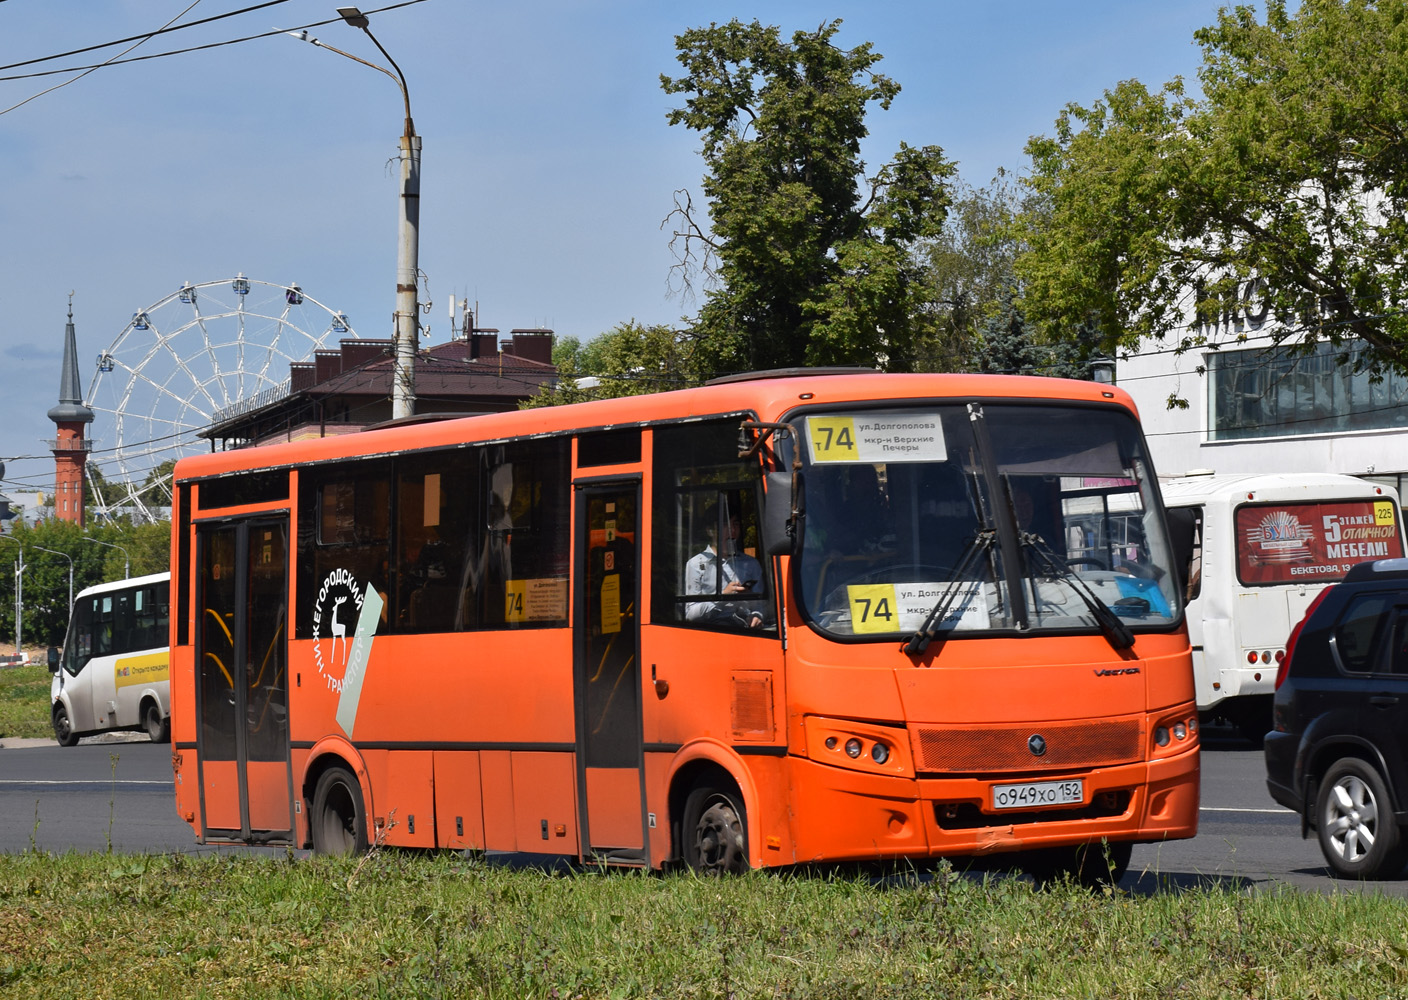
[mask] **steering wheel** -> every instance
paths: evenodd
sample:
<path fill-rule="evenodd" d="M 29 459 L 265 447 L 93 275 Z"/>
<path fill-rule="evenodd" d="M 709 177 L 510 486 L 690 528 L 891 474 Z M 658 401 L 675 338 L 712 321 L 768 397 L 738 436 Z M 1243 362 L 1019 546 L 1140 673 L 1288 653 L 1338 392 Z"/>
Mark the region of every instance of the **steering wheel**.
<path fill-rule="evenodd" d="M 1157 580 L 1161 574 L 1159 570 L 1150 565 L 1128 560 L 1124 560 L 1118 564 L 1117 569 L 1142 580 Z"/>
<path fill-rule="evenodd" d="M 1066 560 L 1066 566 L 1073 567 L 1083 565 L 1093 566 L 1098 569 L 1104 571 L 1108 571 L 1109 567 L 1103 560 L 1092 557 L 1079 557 Z"/>

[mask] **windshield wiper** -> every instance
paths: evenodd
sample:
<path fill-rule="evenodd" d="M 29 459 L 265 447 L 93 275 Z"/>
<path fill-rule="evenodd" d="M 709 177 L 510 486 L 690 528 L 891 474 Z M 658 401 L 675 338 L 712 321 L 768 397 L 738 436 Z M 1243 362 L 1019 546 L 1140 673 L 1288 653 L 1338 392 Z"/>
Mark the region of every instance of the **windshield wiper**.
<path fill-rule="evenodd" d="M 945 620 L 962 586 L 970 582 L 965 579 L 969 569 L 996 541 L 996 530 L 984 529 L 978 532 L 965 548 L 948 582 L 921 627 L 902 646 L 903 651 L 910 655 L 919 655 L 924 652 L 937 633 L 937 626 Z"/>
<path fill-rule="evenodd" d="M 1054 553 L 1040 535 L 1022 531 L 1020 538 L 1022 546 L 1035 557 L 1039 567 L 1051 578 L 1066 581 L 1083 601 L 1100 629 L 1114 649 L 1123 650 L 1132 647 L 1135 641 L 1134 633 L 1089 586 Z"/>

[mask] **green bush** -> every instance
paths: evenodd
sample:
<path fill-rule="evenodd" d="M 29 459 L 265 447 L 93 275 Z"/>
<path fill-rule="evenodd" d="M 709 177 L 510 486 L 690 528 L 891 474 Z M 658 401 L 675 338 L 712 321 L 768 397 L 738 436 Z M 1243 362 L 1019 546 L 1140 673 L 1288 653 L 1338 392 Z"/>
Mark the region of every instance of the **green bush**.
<path fill-rule="evenodd" d="M 14 668 L 0 668 L 0 738 L 42 737 L 52 734 L 50 719 L 50 699 L 51 677 L 43 663 Z"/>

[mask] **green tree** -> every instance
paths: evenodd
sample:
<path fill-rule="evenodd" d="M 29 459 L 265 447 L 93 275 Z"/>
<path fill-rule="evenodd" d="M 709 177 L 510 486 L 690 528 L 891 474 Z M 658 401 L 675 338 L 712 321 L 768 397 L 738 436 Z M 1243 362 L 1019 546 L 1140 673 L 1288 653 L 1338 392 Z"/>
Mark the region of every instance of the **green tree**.
<path fill-rule="evenodd" d="M 577 402 L 592 399 L 644 394 L 685 387 L 691 384 L 691 362 L 693 343 L 688 334 L 663 325 L 646 326 L 630 320 L 584 343 L 571 336 L 561 338 L 554 344 L 553 361 L 559 370 L 560 383 L 557 388 L 541 387 L 535 396 L 521 404 L 521 408 Z M 578 381 L 589 377 L 597 379 L 597 384 L 590 388 L 579 385 Z"/>
<path fill-rule="evenodd" d="M 89 525 L 85 533 L 90 547 L 102 550 L 105 554 L 102 570 L 102 583 L 122 579 L 125 573 L 133 577 L 168 571 L 170 564 L 171 523 L 168 519 L 155 522 L 136 522 L 124 519 L 111 523 Z"/>
<path fill-rule="evenodd" d="M 139 496 L 146 505 L 156 507 L 170 507 L 172 500 L 172 474 L 176 463 L 175 459 L 169 459 L 162 462 L 148 473 L 139 489 Z"/>
<path fill-rule="evenodd" d="M 938 146 L 911 147 L 902 143 L 896 156 L 867 179 L 860 151 L 867 109 L 873 102 L 888 110 L 900 86 L 873 69 L 881 59 L 868 42 L 846 51 L 832 44 L 841 22 L 836 20 L 783 41 L 778 28 L 737 21 L 688 30 L 675 39 L 682 77 L 661 76 L 665 93 L 689 95 L 667 118 L 700 134 L 707 171 L 702 182 L 710 219 L 706 227 L 687 192 L 677 193 L 675 210 L 667 217 L 684 289 L 702 275 L 709 285 L 696 322 L 695 369 L 702 375 L 810 364 L 864 364 L 909 371 L 929 320 L 914 242 L 938 234 L 948 203 L 947 180 L 955 171 Z"/>
<path fill-rule="evenodd" d="M 1107 350 L 1170 334 L 1187 322 L 1190 289 L 1201 314 L 1214 313 L 1236 284 L 1258 276 L 1276 341 L 1306 335 L 1302 346 L 1363 340 L 1369 369 L 1408 368 L 1408 269 L 1408 130 L 1408 0 L 1303 0 L 1293 17 L 1282 0 L 1268 0 L 1264 22 L 1248 7 L 1223 8 L 1215 24 L 1194 33 L 1203 51 L 1200 98 L 1188 97 L 1179 79 L 1153 91 L 1134 80 L 1121 82 L 1090 107 L 1069 104 L 1056 123 L 1055 136 L 1034 138 L 1026 147 L 1034 162 L 1030 182 L 1050 211 L 1026 226 L 1029 249 L 1018 261 L 1026 312 L 1041 328 L 1060 335 L 1091 325 Z M 1196 333 L 1179 341 L 1186 348 L 1200 342 Z"/>
<path fill-rule="evenodd" d="M 84 543 L 84 531 L 70 522 L 51 518 L 31 527 L 17 522 L 10 537 L 17 543 L 0 545 L 0 559 L 9 563 L 10 571 L 0 573 L 0 640 L 13 642 L 15 633 L 15 578 L 13 562 L 22 546 L 24 557 L 22 616 L 22 637 L 26 645 L 61 644 L 68 623 L 69 603 L 70 558 L 73 572 L 72 590 L 75 595 L 84 588 L 103 581 L 104 557 L 98 546 Z"/>
<path fill-rule="evenodd" d="M 84 490 L 85 510 L 92 511 L 102 505 L 116 504 L 123 493 L 121 487 L 109 483 L 97 463 L 90 461 L 85 465 Z"/>
<path fill-rule="evenodd" d="M 14 564 L 23 546 L 24 564 L 21 634 L 26 645 L 62 644 L 69 617 L 69 557 L 73 567 L 73 595 L 90 586 L 123 578 L 129 556 L 131 577 L 167 571 L 170 565 L 171 522 L 133 524 L 128 522 L 94 525 L 81 529 L 69 522 L 51 518 L 31 527 L 16 519 L 10 543 L 0 544 L 0 643 L 13 643 L 15 632 L 15 583 Z"/>
<path fill-rule="evenodd" d="M 1042 342 L 1034 336 L 1016 300 L 1013 289 L 1009 287 L 1001 295 L 995 309 L 986 312 L 975 338 L 973 370 L 984 373 L 1030 375 L 1062 378 L 1087 379 L 1091 377 L 1090 361 L 1094 352 L 1090 339 L 1074 338 L 1053 343 Z"/>
<path fill-rule="evenodd" d="M 990 188 L 975 189 L 961 183 L 956 184 L 951 205 L 939 234 L 924 242 L 925 280 L 930 290 L 928 307 L 935 321 L 921 350 L 918 366 L 925 371 L 1003 370 L 977 358 L 990 325 L 1027 335 L 1026 323 L 1009 324 L 1017 282 L 1013 266 L 1021 248 L 1014 223 L 1023 210 L 1036 210 L 1023 202 L 1022 191 L 1001 171 Z"/>

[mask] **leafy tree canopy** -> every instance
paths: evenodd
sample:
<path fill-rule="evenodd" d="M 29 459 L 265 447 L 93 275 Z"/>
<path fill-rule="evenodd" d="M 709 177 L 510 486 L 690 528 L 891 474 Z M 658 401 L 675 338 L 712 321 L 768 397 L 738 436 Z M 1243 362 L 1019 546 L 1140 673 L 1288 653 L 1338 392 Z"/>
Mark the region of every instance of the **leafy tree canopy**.
<path fill-rule="evenodd" d="M 693 342 L 688 335 L 664 325 L 646 326 L 630 320 L 584 343 L 571 336 L 561 338 L 554 344 L 553 359 L 560 376 L 559 387 L 542 386 L 535 396 L 520 405 L 526 408 L 649 393 L 685 387 L 692 383 L 691 366 Z M 597 380 L 595 385 L 582 385 L 588 377 Z"/>
<path fill-rule="evenodd" d="M 902 143 L 896 156 L 867 179 L 859 151 L 870 104 L 887 109 L 901 88 L 874 68 L 881 58 L 868 43 L 844 51 L 833 44 L 840 20 L 782 39 L 778 28 L 737 21 L 687 31 L 675 40 L 684 76 L 660 78 L 666 93 L 688 95 L 667 119 L 700 134 L 707 171 L 702 185 L 709 204 L 707 229 L 687 193 L 677 193 L 672 242 L 686 290 L 700 272 L 710 283 L 696 325 L 695 369 L 706 375 L 800 365 L 863 364 L 910 370 L 928 318 L 913 242 L 939 232 L 948 203 L 947 180 L 955 171 L 938 146 L 911 147 Z"/>
<path fill-rule="evenodd" d="M 22 636 L 26 645 L 62 644 L 69 617 L 69 571 L 72 564 L 72 591 L 75 595 L 86 587 L 123 578 L 129 568 L 132 577 L 169 570 L 171 522 L 133 524 L 122 522 L 82 528 L 52 517 L 30 528 L 18 518 L 7 537 L 14 540 L 0 545 L 0 638 L 0 642 L 13 642 L 15 627 L 15 576 L 11 568 L 22 546 L 24 554 Z"/>
<path fill-rule="evenodd" d="M 1029 181 L 1050 213 L 1027 221 L 1028 251 L 1017 262 L 1028 317 L 1059 336 L 1091 324 L 1107 350 L 1168 334 L 1186 324 L 1190 289 L 1202 316 L 1216 313 L 1237 284 L 1257 276 L 1276 340 L 1306 336 L 1302 346 L 1360 338 L 1371 369 L 1408 368 L 1408 269 L 1408 54 L 1408 0 L 1303 0 L 1292 17 L 1283 0 L 1268 0 L 1264 22 L 1248 7 L 1223 8 L 1215 24 L 1194 33 L 1202 49 L 1201 97 L 1189 97 L 1178 79 L 1154 91 L 1134 80 L 1121 83 L 1090 107 L 1069 105 L 1057 120 L 1055 136 L 1034 138 L 1026 147 L 1034 165 Z M 1180 348 L 1200 342 L 1196 334 L 1184 336 Z"/>

